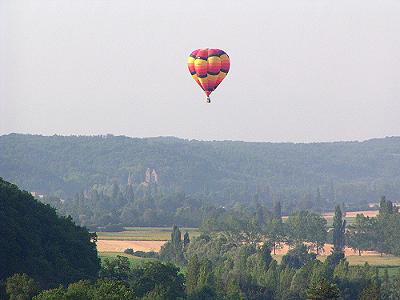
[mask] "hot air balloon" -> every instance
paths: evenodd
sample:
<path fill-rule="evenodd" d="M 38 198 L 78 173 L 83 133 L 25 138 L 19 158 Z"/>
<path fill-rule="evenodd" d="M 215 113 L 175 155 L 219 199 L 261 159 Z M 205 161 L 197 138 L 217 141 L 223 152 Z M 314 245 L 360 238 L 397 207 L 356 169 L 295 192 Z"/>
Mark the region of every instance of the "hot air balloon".
<path fill-rule="evenodd" d="M 189 70 L 193 78 L 199 85 L 203 90 L 207 97 L 207 102 L 210 103 L 210 95 L 218 86 L 223 80 L 226 76 L 229 71 L 230 67 L 230 59 L 228 55 L 222 50 L 218 49 L 205 48 L 203 49 L 198 49 L 193 51 L 190 55 L 187 62 Z"/>

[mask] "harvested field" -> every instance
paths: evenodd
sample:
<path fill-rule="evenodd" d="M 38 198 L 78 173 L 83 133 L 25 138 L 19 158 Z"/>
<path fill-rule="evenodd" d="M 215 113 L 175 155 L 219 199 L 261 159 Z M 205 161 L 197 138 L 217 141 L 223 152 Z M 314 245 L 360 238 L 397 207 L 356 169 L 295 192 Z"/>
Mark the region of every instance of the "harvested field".
<path fill-rule="evenodd" d="M 126 227 L 124 231 L 116 232 L 97 232 L 98 238 L 100 240 L 115 240 L 138 241 L 165 241 L 170 239 L 171 237 L 172 228 L 152 227 Z M 180 228 L 182 235 L 187 231 L 192 239 L 193 238 L 201 234 L 197 228 Z"/>
<path fill-rule="evenodd" d="M 367 210 L 363 211 L 360 211 L 346 212 L 346 214 L 345 218 L 354 218 L 358 215 L 356 214 L 362 214 L 366 217 L 375 217 L 378 215 L 379 211 L 377 210 Z M 323 215 L 328 221 L 328 219 L 332 219 L 334 215 L 334 212 L 330 212 L 328 213 L 324 213 Z"/>
<path fill-rule="evenodd" d="M 333 244 L 325 244 L 325 245 L 322 252 L 321 249 L 319 255 L 323 256 L 326 256 L 330 254 L 333 248 Z M 289 246 L 285 244 L 279 248 L 276 249 L 276 254 L 279 255 L 283 255 L 287 253 L 289 249 Z M 358 256 L 358 252 L 356 252 L 352 249 L 347 247 L 345 249 L 345 255 L 348 256 Z M 361 256 L 378 256 L 381 254 L 375 251 L 363 251 Z"/>
<path fill-rule="evenodd" d="M 357 214 L 362 214 L 367 217 L 376 217 L 379 213 L 379 211 L 377 210 L 366 210 L 362 211 L 352 211 L 346 212 L 346 213 L 345 219 L 352 219 L 356 218 Z M 332 220 L 334 216 L 334 212 L 328 212 L 321 215 L 327 220 Z M 287 216 L 286 216 L 281 217 L 285 220 L 289 217 Z"/>
<path fill-rule="evenodd" d="M 136 251 L 146 251 L 144 252 L 154 251 L 158 252 L 161 248 L 165 241 L 139 241 L 117 240 L 98 240 L 97 244 L 97 248 L 99 252 L 123 252 L 125 249 L 130 248 L 134 249 Z M 286 254 L 289 249 L 288 245 L 284 245 L 280 248 L 276 248 L 276 255 L 282 255 Z M 329 255 L 332 249 L 332 245 L 327 243 L 324 247 L 323 251 L 320 252 L 320 255 L 323 256 Z M 346 256 L 358 256 L 358 253 L 353 251 L 351 248 L 346 247 L 345 252 Z M 380 254 L 375 251 L 364 251 L 361 256 L 379 256 Z"/>
<path fill-rule="evenodd" d="M 355 221 L 357 214 L 364 214 L 364 216 L 369 217 L 376 217 L 380 211 L 376 210 L 365 210 L 363 211 L 354 211 L 346 212 L 346 216 L 344 218 L 347 222 L 348 225 L 353 224 Z M 327 223 L 328 227 L 332 227 L 334 212 L 328 212 L 321 215 L 327 220 Z M 289 216 L 283 216 L 282 218 L 283 220 L 287 220 Z"/>
<path fill-rule="evenodd" d="M 390 268 L 390 271 L 393 275 L 400 270 L 400 257 L 393 256 L 389 255 L 385 255 L 381 257 L 380 255 L 361 256 L 355 255 L 351 255 L 349 256 L 345 256 L 350 265 L 363 265 L 367 262 L 370 266 L 377 266 L 383 268 Z M 274 259 L 276 259 L 280 263 L 282 259 L 283 255 L 281 253 L 276 255 L 272 255 Z M 326 256 L 318 256 L 317 259 L 323 262 L 326 258 Z"/>
<path fill-rule="evenodd" d="M 122 252 L 126 249 L 131 248 L 137 251 L 143 251 L 148 252 L 153 251 L 157 252 L 160 251 L 161 247 L 166 241 L 138 241 L 116 240 L 97 240 L 97 248 L 98 252 Z"/>

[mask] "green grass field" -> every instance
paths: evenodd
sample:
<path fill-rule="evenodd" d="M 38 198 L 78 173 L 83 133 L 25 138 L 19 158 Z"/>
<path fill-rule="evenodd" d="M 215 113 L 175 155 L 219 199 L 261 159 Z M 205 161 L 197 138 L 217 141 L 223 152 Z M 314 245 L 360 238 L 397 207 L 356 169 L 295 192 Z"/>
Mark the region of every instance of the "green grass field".
<path fill-rule="evenodd" d="M 346 217 L 344 218 L 346 221 L 347 225 L 350 225 L 354 223 L 356 219 L 355 217 Z M 329 218 L 328 220 L 327 218 L 327 224 L 328 228 L 332 228 L 333 226 L 333 218 Z"/>
<path fill-rule="evenodd" d="M 164 241 L 169 240 L 171 236 L 172 228 L 150 227 L 126 227 L 125 231 L 117 232 L 97 232 L 98 239 L 109 240 L 120 240 L 143 241 Z M 190 237 L 195 237 L 200 235 L 199 229 L 195 228 L 180 228 L 182 235 L 188 230 Z"/>
<path fill-rule="evenodd" d="M 170 235 L 172 231 L 172 228 L 158 227 L 125 227 L 125 230 L 120 232 L 97 232 L 98 238 L 105 240 L 120 240 L 143 241 L 165 241 L 170 239 Z M 199 228 L 180 228 L 183 235 L 187 230 L 192 238 L 200 235 Z M 348 225 L 354 223 L 356 217 L 345 217 Z M 333 218 L 327 218 L 327 224 L 328 228 L 332 227 L 333 222 Z M 285 220 L 288 217 L 284 217 Z"/>
<path fill-rule="evenodd" d="M 162 241 L 169 240 L 172 229 L 171 228 L 149 227 L 127 227 L 123 232 L 98 232 L 98 238 L 108 240 L 119 240 L 142 241 Z M 372 266 L 378 267 L 381 275 L 383 275 L 384 269 L 388 269 L 389 275 L 392 276 L 400 272 L 400 257 L 390 256 L 364 256 L 352 255 L 347 257 L 347 259 L 352 266 L 358 265 L 362 265 L 366 262 Z M 131 264 L 136 265 L 144 262 L 153 260 L 115 252 L 103 252 L 98 254 L 102 260 L 107 257 L 111 258 L 120 255 L 128 257 Z M 198 228 L 181 228 L 182 233 L 188 231 L 191 237 L 192 238 L 200 235 Z M 280 263 L 282 259 L 282 255 L 273 255 L 274 258 Z M 326 259 L 326 255 L 317 257 L 322 261 Z M 350 224 L 356 218 L 346 218 Z"/>
<path fill-rule="evenodd" d="M 396 266 L 400 267 L 400 257 L 392 256 L 348 256 L 347 259 L 351 265 L 362 265 L 366 263 L 366 262 L 371 265 L 376 266 Z"/>
<path fill-rule="evenodd" d="M 384 276 L 383 275 L 386 268 L 390 277 L 400 274 L 400 257 L 386 256 L 381 257 L 379 256 L 348 256 L 347 259 L 352 266 L 358 265 L 362 265 L 366 262 L 372 266 L 378 267 L 380 276 Z M 122 253 L 114 252 L 103 252 L 98 254 L 101 259 L 102 263 L 105 258 L 115 258 L 118 256 L 123 256 L 128 258 L 132 266 L 137 266 L 146 262 L 156 260 L 151 258 L 143 258 Z M 277 260 L 280 264 L 282 259 L 282 255 L 273 255 L 273 258 Z M 327 257 L 321 256 L 318 258 L 323 261 Z M 185 270 L 180 270 L 183 272 Z"/>
<path fill-rule="evenodd" d="M 152 261 L 156 260 L 152 258 L 143 258 L 123 253 L 115 252 L 102 252 L 98 254 L 100 255 L 99 256 L 102 262 L 103 262 L 105 258 L 111 258 L 109 259 L 115 258 L 118 256 L 123 256 L 128 258 L 132 266 L 133 265 L 134 266 L 139 265 L 145 262 Z"/>

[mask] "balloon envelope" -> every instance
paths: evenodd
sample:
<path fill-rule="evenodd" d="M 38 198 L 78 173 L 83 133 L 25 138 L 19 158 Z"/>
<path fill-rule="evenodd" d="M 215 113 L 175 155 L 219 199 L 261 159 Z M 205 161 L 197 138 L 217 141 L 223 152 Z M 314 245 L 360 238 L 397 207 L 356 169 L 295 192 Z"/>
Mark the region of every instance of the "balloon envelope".
<path fill-rule="evenodd" d="M 195 50 L 191 53 L 188 59 L 188 67 L 191 74 L 193 78 L 199 85 L 203 90 L 209 99 L 210 94 L 213 92 L 224 79 L 228 73 L 230 68 L 230 60 L 228 55 L 222 50 L 218 49 L 205 48 Z"/>

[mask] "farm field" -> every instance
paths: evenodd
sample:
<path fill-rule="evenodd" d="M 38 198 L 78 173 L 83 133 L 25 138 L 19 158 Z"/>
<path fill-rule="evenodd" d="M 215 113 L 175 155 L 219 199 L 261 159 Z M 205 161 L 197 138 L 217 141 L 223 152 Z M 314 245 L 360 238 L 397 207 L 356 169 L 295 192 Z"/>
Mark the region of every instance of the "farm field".
<path fill-rule="evenodd" d="M 357 214 L 364 214 L 364 216 L 369 217 L 376 217 L 380 211 L 376 210 L 364 210 L 362 211 L 354 211 L 346 212 L 346 216 L 344 218 L 346 221 L 348 225 L 354 223 L 356 218 Z M 330 212 L 322 214 L 323 216 L 327 221 L 327 225 L 328 227 L 332 227 L 333 221 L 334 212 Z M 287 220 L 288 216 L 283 216 L 283 220 Z"/>
<path fill-rule="evenodd" d="M 170 239 L 170 235 L 172 231 L 171 227 L 126 227 L 124 231 L 116 232 L 97 232 L 98 238 L 100 240 L 107 240 L 130 241 L 165 241 Z M 379 213 L 375 209 L 370 211 L 363 211 L 347 212 L 345 218 L 348 224 L 353 223 L 355 219 L 357 214 L 364 214 L 365 216 L 374 217 Z M 187 230 L 192 238 L 200 235 L 199 228 L 180 228 L 183 235 Z M 334 212 L 322 214 L 328 220 L 328 226 L 332 225 Z M 287 216 L 282 218 L 287 219 Z"/>
<path fill-rule="evenodd" d="M 346 216 L 344 218 L 346 221 L 348 225 L 354 224 L 357 214 L 362 214 L 366 217 L 375 217 L 378 215 L 379 211 L 377 210 L 365 210 L 367 211 L 362 211 L 346 212 Z M 327 221 L 328 228 L 333 226 L 333 218 L 334 214 L 332 211 L 331 213 L 327 213 L 323 214 L 323 215 Z"/>
<path fill-rule="evenodd" d="M 116 252 L 123 253 L 126 249 L 130 248 L 136 251 L 141 251 L 148 252 L 153 251 L 157 252 L 160 251 L 161 247 L 166 241 L 147 241 L 149 240 L 141 241 L 118 240 L 97 240 L 97 248 L 98 252 Z"/>
<path fill-rule="evenodd" d="M 143 258 L 135 256 L 117 252 L 102 252 L 98 254 L 102 262 L 107 258 L 115 258 L 118 256 L 123 256 L 128 258 L 131 265 L 139 265 L 145 262 L 152 261 L 156 259 L 150 258 Z"/>
<path fill-rule="evenodd" d="M 346 212 L 346 218 L 354 218 L 358 215 L 356 214 L 362 214 L 367 217 L 375 217 L 378 215 L 379 211 L 377 210 L 365 210 L 363 211 L 352 211 Z M 334 215 L 334 212 L 330 212 L 328 213 L 324 213 L 323 215 L 327 220 L 329 219 L 333 219 Z"/>
<path fill-rule="evenodd" d="M 163 244 L 170 239 L 171 228 L 149 227 L 151 228 L 141 227 L 127 227 L 125 231 L 119 232 L 99 232 L 97 246 L 100 258 L 103 260 L 107 257 L 115 257 L 118 255 L 127 256 L 132 264 L 139 264 L 153 259 L 147 259 L 125 254 L 123 252 L 126 248 L 131 248 L 137 251 L 154 251 L 158 252 Z M 385 255 L 381 257 L 379 253 L 372 251 L 366 251 L 362 253 L 362 256 L 358 256 L 352 249 L 346 247 L 345 251 L 347 259 L 352 266 L 365 264 L 366 262 L 372 266 L 378 266 L 381 277 L 386 268 L 390 276 L 394 276 L 400 272 L 400 257 Z M 354 220 L 357 213 L 363 213 L 367 216 L 373 217 L 377 215 L 377 211 L 362 211 L 358 212 L 347 212 L 346 218 L 349 224 Z M 272 256 L 280 263 L 283 255 L 288 251 L 288 246 L 284 246 L 280 249 L 277 249 L 277 254 Z M 192 238 L 200 235 L 198 228 L 181 228 L 182 233 L 188 231 Z M 317 259 L 324 261 L 327 255 L 329 255 L 331 248 L 331 244 L 325 244 L 324 251 Z M 328 221 L 328 226 L 332 221 L 332 214 L 326 214 L 325 217 Z"/>
<path fill-rule="evenodd" d="M 394 276 L 399 274 L 400 270 L 400 257 L 388 256 L 356 256 L 352 255 L 347 257 L 347 261 L 348 260 L 351 266 L 363 265 L 367 262 L 369 265 L 378 267 L 380 276 L 384 276 L 383 275 L 386 268 L 390 277 Z M 139 265 L 145 262 L 156 260 L 151 258 L 143 258 L 139 257 L 118 252 L 100 252 L 99 256 L 102 261 L 106 258 L 115 258 L 118 256 L 122 256 L 127 257 L 132 265 Z M 272 255 L 274 259 L 281 263 L 282 258 L 282 254 L 277 255 Z M 327 256 L 319 256 L 318 259 L 324 261 Z"/>
<path fill-rule="evenodd" d="M 333 248 L 333 244 L 325 244 L 321 252 L 320 251 L 320 256 L 324 257 L 330 254 Z M 289 250 L 289 246 L 287 244 L 283 244 L 280 248 L 277 248 L 275 253 L 278 255 L 282 255 L 286 254 Z M 356 252 L 352 249 L 348 247 L 345 247 L 344 251 L 346 256 L 358 256 L 358 253 Z M 363 251 L 362 253 L 362 257 L 369 256 L 380 256 L 380 253 L 379 253 L 375 251 Z"/>
<path fill-rule="evenodd" d="M 138 241 L 164 241 L 169 240 L 171 236 L 172 228 L 170 227 L 167 228 L 163 227 L 126 227 L 124 231 L 118 232 L 97 232 L 98 240 L 115 240 Z M 182 235 L 188 230 L 190 237 L 195 237 L 200 235 L 200 231 L 196 228 L 180 228 Z"/>
<path fill-rule="evenodd" d="M 366 262 L 371 265 L 378 266 L 398 266 L 400 269 L 400 257 L 389 255 L 379 256 L 381 255 L 375 256 L 363 256 L 353 255 L 351 256 L 347 256 L 348 262 L 352 265 L 362 265 L 366 263 Z"/>
<path fill-rule="evenodd" d="M 136 251 L 144 251 L 146 252 L 153 251 L 157 252 L 160 251 L 161 247 L 166 241 L 148 240 L 136 241 L 138 240 L 116 240 L 118 239 L 101 240 L 99 239 L 97 243 L 97 248 L 99 252 L 117 252 L 122 253 L 125 249 L 130 248 L 134 249 Z M 287 253 L 289 249 L 288 245 L 282 245 L 281 247 L 276 249 L 276 255 L 283 255 Z M 332 244 L 325 244 L 323 251 L 321 252 L 321 256 L 328 256 L 332 249 Z M 380 254 L 374 251 L 362 251 L 362 257 L 371 256 L 380 256 Z M 345 247 L 345 252 L 346 256 L 359 256 L 350 248 Z"/>
<path fill-rule="evenodd" d="M 384 268 L 390 267 L 394 273 L 395 272 L 400 271 L 400 257 L 390 256 L 382 256 L 378 255 L 372 256 L 365 256 L 351 255 L 346 257 L 350 265 L 363 265 L 367 263 L 372 266 L 376 266 Z M 271 255 L 280 263 L 284 254 Z M 326 260 L 326 256 L 318 256 L 317 258 L 322 261 Z"/>
<path fill-rule="evenodd" d="M 130 247 L 136 251 L 159 251 L 164 242 L 170 239 L 170 235 L 172 231 L 172 227 L 126 227 L 124 231 L 116 232 L 97 232 L 98 238 L 97 248 L 99 252 L 121 252 Z M 377 215 L 379 211 L 373 210 L 368 211 L 363 211 L 347 212 L 345 217 L 348 223 L 349 224 L 353 223 L 357 214 L 363 213 L 366 216 L 373 217 Z M 189 232 L 191 238 L 199 236 L 200 232 L 198 228 L 181 228 L 182 234 L 187 231 Z M 334 212 L 324 214 L 324 216 L 328 222 L 328 226 L 332 225 Z M 286 246 L 281 249 L 277 249 L 277 254 L 285 254 L 288 250 Z M 363 256 L 379 255 L 376 252 L 366 251 Z M 355 254 L 352 249 L 346 249 L 346 255 L 350 256 Z M 330 245 L 326 245 L 324 251 L 325 255 L 330 252 Z M 288 217 L 284 217 L 285 220 Z"/>

